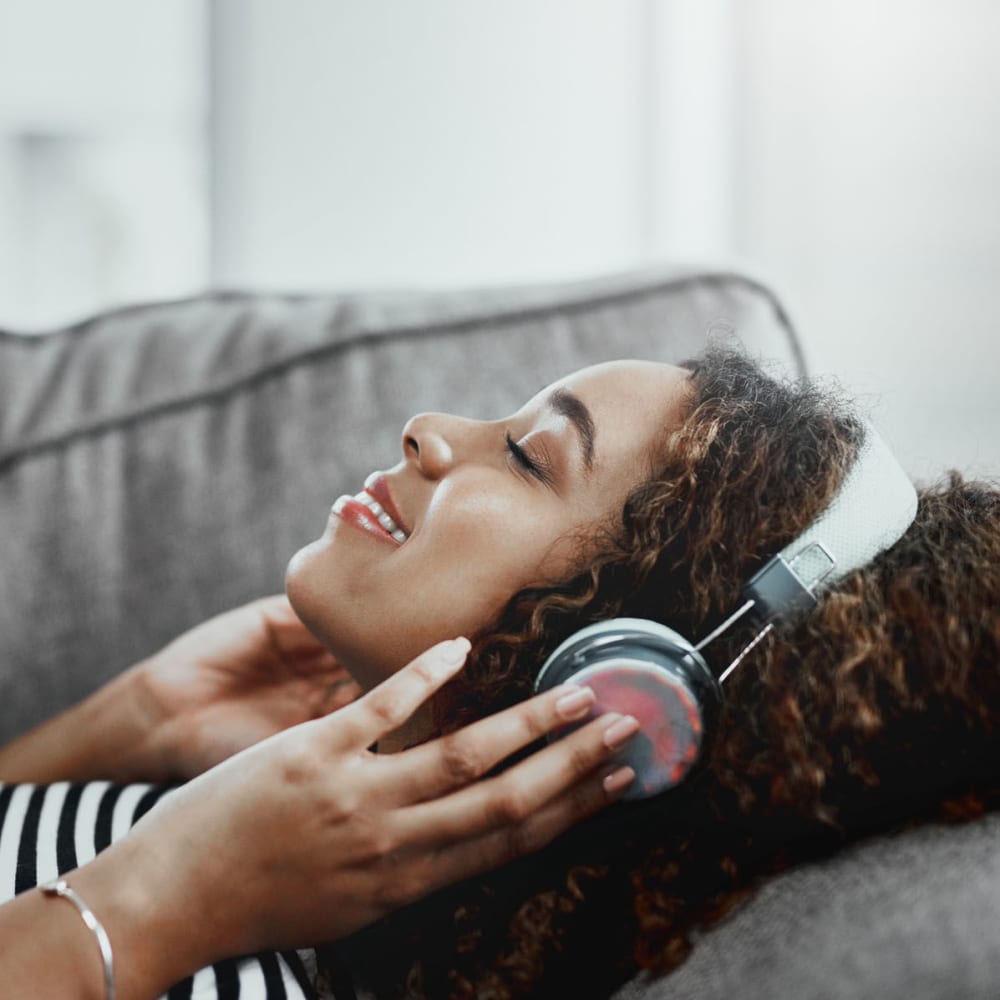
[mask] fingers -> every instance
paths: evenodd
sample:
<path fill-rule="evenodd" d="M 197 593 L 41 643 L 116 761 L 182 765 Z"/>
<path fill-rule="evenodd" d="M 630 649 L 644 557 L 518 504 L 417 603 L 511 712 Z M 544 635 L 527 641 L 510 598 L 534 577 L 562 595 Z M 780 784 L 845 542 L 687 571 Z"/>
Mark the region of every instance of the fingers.
<path fill-rule="evenodd" d="M 469 641 L 463 637 L 440 643 L 421 654 L 405 667 L 370 691 L 338 714 L 335 733 L 338 745 L 364 748 L 404 724 L 424 702 L 457 673 L 464 663 L 470 647 Z"/>
<path fill-rule="evenodd" d="M 564 685 L 481 720 L 458 731 L 406 751 L 394 764 L 393 777 L 400 793 L 399 801 L 410 803 L 437 797 L 471 783 L 517 751 L 561 727 L 585 718 L 590 712 L 596 698 L 590 688 Z"/>
<path fill-rule="evenodd" d="M 577 823 L 598 812 L 622 796 L 635 776 L 630 767 L 615 768 L 608 776 L 606 768 L 602 768 L 566 789 L 542 807 L 520 821 L 424 855 L 408 878 L 400 880 L 400 897 L 394 905 L 404 905 L 448 884 L 482 873 L 539 850 Z"/>
<path fill-rule="evenodd" d="M 638 723 L 630 716 L 607 713 L 490 780 L 476 783 L 443 798 L 424 802 L 400 810 L 393 824 L 394 832 L 406 847 L 441 846 L 516 826 L 533 831 L 536 814 L 546 814 L 546 807 L 599 768 L 638 731 Z M 569 804 L 575 808 L 556 814 L 564 817 L 596 806 L 596 802 L 588 797 L 583 801 Z"/>

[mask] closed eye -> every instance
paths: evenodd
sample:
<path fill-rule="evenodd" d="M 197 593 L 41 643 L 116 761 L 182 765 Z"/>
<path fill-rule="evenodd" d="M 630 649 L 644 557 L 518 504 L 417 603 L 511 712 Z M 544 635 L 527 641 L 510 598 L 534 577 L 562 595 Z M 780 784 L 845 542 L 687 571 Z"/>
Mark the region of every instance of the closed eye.
<path fill-rule="evenodd" d="M 505 434 L 507 448 L 516 463 L 526 472 L 546 485 L 552 485 L 552 477 L 548 470 L 532 459 L 524 449 L 514 441 L 509 432 Z"/>

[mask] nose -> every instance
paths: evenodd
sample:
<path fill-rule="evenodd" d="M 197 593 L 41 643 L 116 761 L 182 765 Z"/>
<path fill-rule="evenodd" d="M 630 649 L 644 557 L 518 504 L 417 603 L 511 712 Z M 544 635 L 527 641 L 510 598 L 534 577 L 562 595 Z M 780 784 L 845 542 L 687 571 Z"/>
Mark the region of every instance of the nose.
<path fill-rule="evenodd" d="M 403 428 L 402 441 L 404 456 L 416 465 L 425 476 L 432 479 L 440 479 L 452 468 L 456 460 L 455 448 L 459 418 L 437 413 L 422 413 L 411 418 Z"/>

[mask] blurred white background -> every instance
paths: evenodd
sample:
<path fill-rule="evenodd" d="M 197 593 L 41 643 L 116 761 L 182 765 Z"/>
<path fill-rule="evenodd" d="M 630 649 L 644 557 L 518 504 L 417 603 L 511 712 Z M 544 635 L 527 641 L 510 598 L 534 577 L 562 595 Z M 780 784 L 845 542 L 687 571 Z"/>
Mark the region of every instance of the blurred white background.
<path fill-rule="evenodd" d="M 924 478 L 952 465 L 974 473 L 1000 474 L 1000 349 L 992 294 L 1000 279 L 1000 5 L 994 0 L 607 0 L 420 0 L 0 0 L 0 326 L 39 331 L 121 302 L 190 294 L 209 287 L 334 290 L 392 286 L 443 287 L 585 277 L 668 261 L 742 267 L 772 283 L 799 326 L 813 371 L 835 375 L 865 400 L 912 472 Z"/>

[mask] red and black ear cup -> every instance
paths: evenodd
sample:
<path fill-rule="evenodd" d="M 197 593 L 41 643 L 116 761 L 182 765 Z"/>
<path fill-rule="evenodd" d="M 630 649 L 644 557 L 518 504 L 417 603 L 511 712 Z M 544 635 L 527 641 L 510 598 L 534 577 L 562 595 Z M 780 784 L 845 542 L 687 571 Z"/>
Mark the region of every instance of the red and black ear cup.
<path fill-rule="evenodd" d="M 632 800 L 655 796 L 680 784 L 701 760 L 722 701 L 721 686 L 693 645 L 676 631 L 652 621 L 622 618 L 588 626 L 562 643 L 545 662 L 535 682 L 537 693 L 570 682 L 590 687 L 597 697 L 590 718 L 611 711 L 632 715 L 640 722 L 640 731 L 615 757 L 616 762 L 631 766 L 637 776 L 623 798 Z M 552 738 L 559 738 L 577 727 L 571 727 Z"/>

